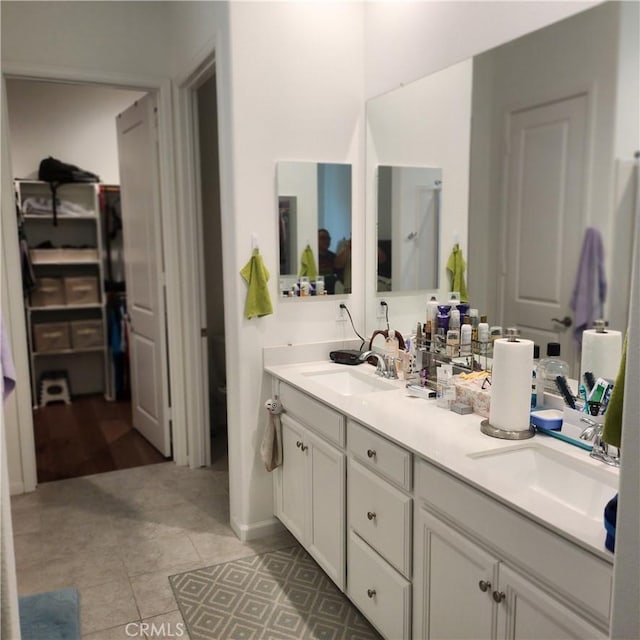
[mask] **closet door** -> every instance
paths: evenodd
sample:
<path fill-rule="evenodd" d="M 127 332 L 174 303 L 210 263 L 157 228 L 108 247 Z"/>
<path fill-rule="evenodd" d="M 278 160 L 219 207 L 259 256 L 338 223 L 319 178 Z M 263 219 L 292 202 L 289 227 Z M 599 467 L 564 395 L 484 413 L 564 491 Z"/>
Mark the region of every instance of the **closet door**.
<path fill-rule="evenodd" d="M 170 433 L 168 415 L 166 336 L 159 187 L 156 111 L 156 97 L 148 94 L 116 118 L 120 172 L 128 314 L 130 318 L 130 351 L 131 383 L 134 427 L 165 456 L 171 455 Z"/>

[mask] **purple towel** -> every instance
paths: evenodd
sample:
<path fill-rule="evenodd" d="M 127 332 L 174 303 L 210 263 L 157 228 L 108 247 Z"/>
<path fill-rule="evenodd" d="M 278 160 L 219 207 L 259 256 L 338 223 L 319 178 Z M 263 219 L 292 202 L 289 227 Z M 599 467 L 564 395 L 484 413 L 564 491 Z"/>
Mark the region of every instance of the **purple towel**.
<path fill-rule="evenodd" d="M 577 274 L 570 305 L 574 313 L 574 338 L 579 349 L 581 348 L 583 331 L 592 327 L 595 320 L 603 317 L 607 288 L 604 266 L 604 252 L 602 238 L 599 230 L 589 226 L 585 232 Z"/>

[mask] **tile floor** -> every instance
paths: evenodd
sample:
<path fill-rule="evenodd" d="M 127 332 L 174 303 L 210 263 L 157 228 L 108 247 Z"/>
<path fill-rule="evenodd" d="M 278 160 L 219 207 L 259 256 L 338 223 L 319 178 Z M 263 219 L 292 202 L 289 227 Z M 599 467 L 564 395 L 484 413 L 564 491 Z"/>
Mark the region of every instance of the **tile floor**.
<path fill-rule="evenodd" d="M 74 586 L 80 591 L 80 615 L 83 640 L 116 640 L 134 637 L 144 638 L 138 626 L 126 625 L 143 621 L 155 624 L 149 637 L 170 637 L 182 620 L 168 581 L 169 575 L 275 549 L 295 543 L 288 532 L 246 543 L 239 541 L 229 527 L 228 474 L 224 460 L 211 468 L 192 470 L 169 462 L 42 484 L 34 493 L 16 496 L 11 500 L 19 591 L 21 595 Z"/>

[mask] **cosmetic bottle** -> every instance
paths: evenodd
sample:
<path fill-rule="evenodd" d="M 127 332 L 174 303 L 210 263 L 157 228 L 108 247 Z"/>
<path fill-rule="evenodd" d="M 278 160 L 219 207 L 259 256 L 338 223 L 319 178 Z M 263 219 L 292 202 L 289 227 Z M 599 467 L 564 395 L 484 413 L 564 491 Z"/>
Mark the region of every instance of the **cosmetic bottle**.
<path fill-rule="evenodd" d="M 479 314 L 478 309 L 471 308 L 469 311 L 469 315 L 471 319 L 472 335 L 472 342 L 477 342 L 478 337 Z"/>
<path fill-rule="evenodd" d="M 443 343 L 446 339 L 446 334 L 449 328 L 449 313 L 451 308 L 450 305 L 438 305 L 437 324 L 437 336 L 442 339 Z"/>
<path fill-rule="evenodd" d="M 553 342 L 547 343 L 546 357 L 540 360 L 536 372 L 536 378 L 540 380 L 539 394 L 544 392 L 557 394 L 556 377 L 559 376 L 568 377 L 570 372 L 569 364 L 560 358 L 561 349 L 559 343 Z M 544 401 L 538 394 L 538 405 L 542 405 Z"/>
<path fill-rule="evenodd" d="M 465 320 L 461 327 L 460 332 L 460 356 L 468 356 L 472 355 L 472 330 L 471 319 L 469 316 L 465 316 Z"/>
<path fill-rule="evenodd" d="M 426 319 L 424 331 L 425 337 L 426 344 L 429 349 L 433 338 L 437 331 L 438 302 L 435 296 L 431 296 L 431 297 L 427 304 L 426 313 Z"/>
<path fill-rule="evenodd" d="M 395 330 L 391 327 L 387 330 L 387 337 L 385 343 L 385 358 L 389 371 L 391 367 L 395 367 L 397 372 L 398 361 L 399 357 L 399 342 L 396 336 Z"/>
<path fill-rule="evenodd" d="M 543 393 L 541 381 L 537 376 L 537 369 L 539 364 L 540 346 L 534 343 L 534 353 L 532 374 L 531 397 L 531 409 L 535 409 L 539 404 L 538 399 L 540 396 L 540 404 L 543 402 Z"/>

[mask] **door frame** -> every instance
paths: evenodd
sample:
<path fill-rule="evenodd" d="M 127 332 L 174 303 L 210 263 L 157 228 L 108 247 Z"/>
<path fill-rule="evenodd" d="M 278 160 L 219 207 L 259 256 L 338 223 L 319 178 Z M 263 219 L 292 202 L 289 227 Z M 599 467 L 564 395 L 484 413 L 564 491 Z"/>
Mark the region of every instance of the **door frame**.
<path fill-rule="evenodd" d="M 3 120 L 6 116 L 6 79 L 16 78 L 41 81 L 102 85 L 157 93 L 159 109 L 158 130 L 160 185 L 160 209 L 158 221 L 162 228 L 162 240 L 165 265 L 171 266 L 165 270 L 168 370 L 171 404 L 166 416 L 171 422 L 174 463 L 181 465 L 190 464 L 187 429 L 183 426 L 189 424 L 186 411 L 188 390 L 185 378 L 186 355 L 184 351 L 183 338 L 189 308 L 183 303 L 183 293 L 189 293 L 189 287 L 184 286 L 188 269 L 183 269 L 183 256 L 190 253 L 184 252 L 177 203 L 173 126 L 172 83 L 168 77 L 141 76 L 77 69 L 15 63 L 3 63 L 2 68 L 2 98 Z M 12 348 L 18 379 L 28 380 L 29 376 L 27 347 L 19 254 L 17 248 L 17 223 L 13 201 L 13 181 L 10 171 L 7 130 L 3 126 L 3 169 L 1 179 L 2 195 L 2 214 L 3 268 L 7 269 L 7 323 L 11 329 Z M 37 484 L 32 408 L 30 386 L 18 385 L 16 399 L 18 406 L 18 433 L 22 463 L 22 487 L 25 492 L 34 490 Z"/>
<path fill-rule="evenodd" d="M 206 289 L 203 237 L 203 216 L 201 198 L 201 180 L 196 93 L 202 83 L 216 73 L 215 48 L 212 43 L 203 48 L 188 70 L 176 76 L 174 87 L 174 98 L 176 106 L 177 180 L 180 205 L 185 212 L 183 229 L 184 269 L 193 276 L 190 282 L 196 284 L 183 288 L 184 304 L 194 311 L 189 322 L 184 326 L 185 346 L 184 360 L 190 364 L 185 369 L 186 383 L 190 392 L 189 417 L 187 422 L 188 438 L 190 446 L 190 464 L 192 468 L 211 465 L 211 445 L 209 435 L 210 415 L 208 357 Z"/>

